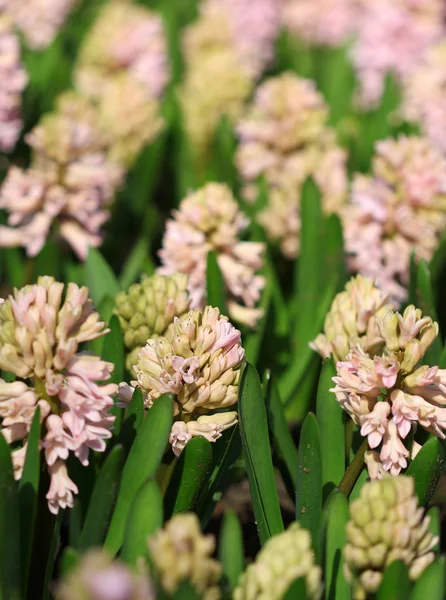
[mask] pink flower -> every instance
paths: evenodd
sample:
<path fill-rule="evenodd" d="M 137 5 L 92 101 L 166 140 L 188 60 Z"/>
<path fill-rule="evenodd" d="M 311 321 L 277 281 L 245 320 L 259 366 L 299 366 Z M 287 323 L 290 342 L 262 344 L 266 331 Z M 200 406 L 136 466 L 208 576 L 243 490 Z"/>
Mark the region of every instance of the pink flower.
<path fill-rule="evenodd" d="M 390 471 L 391 475 L 397 476 L 403 468 L 407 468 L 407 457 L 409 456 L 409 452 L 401 441 L 398 434 L 397 428 L 392 419 L 388 421 L 386 433 L 384 434 L 383 445 L 380 453 L 380 457 L 383 467 L 386 471 Z"/>
<path fill-rule="evenodd" d="M 386 402 L 377 402 L 373 410 L 368 414 L 360 417 L 361 429 L 361 435 L 368 438 L 368 444 L 371 449 L 376 448 L 381 443 L 383 436 L 387 430 L 388 416 L 390 412 L 390 405 Z"/>
<path fill-rule="evenodd" d="M 69 478 L 66 466 L 63 461 L 57 461 L 48 469 L 51 476 L 51 481 L 49 490 L 46 496 L 48 503 L 49 510 L 54 514 L 58 513 L 60 508 L 72 508 L 74 504 L 74 495 L 78 494 L 78 489 L 75 483 Z"/>

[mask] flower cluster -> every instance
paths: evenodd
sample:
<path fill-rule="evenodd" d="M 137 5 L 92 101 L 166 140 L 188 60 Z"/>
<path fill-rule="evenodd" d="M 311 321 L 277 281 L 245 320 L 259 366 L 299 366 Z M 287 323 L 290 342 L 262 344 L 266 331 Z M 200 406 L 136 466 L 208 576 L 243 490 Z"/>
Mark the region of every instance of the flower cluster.
<path fill-rule="evenodd" d="M 21 94 L 27 83 L 27 77 L 26 73 L 22 67 L 20 57 L 20 46 L 18 38 L 12 30 L 12 25 L 8 18 L 0 12 L 0 125 L 0 151 L 8 151 L 12 149 L 16 142 L 22 126 L 21 115 Z"/>
<path fill-rule="evenodd" d="M 147 574 L 141 569 L 137 571 L 133 570 L 124 563 L 113 559 L 100 549 L 91 549 L 81 557 L 79 562 L 74 568 L 70 570 L 57 589 L 57 599 L 62 600 L 156 600 L 156 594 L 154 587 Z"/>
<path fill-rule="evenodd" d="M 360 343 L 353 347 L 345 360 L 337 363 L 337 375 L 333 379 L 336 385 L 332 390 L 342 407 L 360 427 L 361 435 L 367 437 L 369 450 L 365 456 L 371 479 L 380 478 L 385 470 L 396 476 L 406 467 L 409 453 L 403 442 L 416 424 L 444 440 L 446 424 L 446 370 L 419 364 L 438 334 L 438 325 L 429 317 L 423 317 L 421 311 L 410 304 L 402 314 L 390 310 L 384 316 L 376 317 L 377 324 L 384 342 L 382 351 L 374 355 L 369 354 Z"/>
<path fill-rule="evenodd" d="M 322 597 L 323 589 L 321 568 L 315 564 L 315 557 L 312 548 L 310 532 L 301 528 L 299 523 L 295 522 L 284 532 L 268 540 L 258 555 L 254 563 L 248 566 L 247 570 L 240 578 L 238 587 L 234 590 L 234 600 L 280 600 L 294 581 L 301 577 L 305 579 L 307 597 L 312 600 L 318 600 Z"/>
<path fill-rule="evenodd" d="M 252 106 L 237 127 L 240 143 L 236 157 L 237 166 L 245 184 L 243 194 L 248 201 L 255 201 L 258 193 L 257 179 L 262 175 L 269 189 L 270 203 L 258 218 L 273 239 L 279 239 L 284 253 L 291 258 L 297 255 L 299 247 L 299 215 L 300 192 L 303 182 L 312 175 L 321 191 L 325 210 L 330 212 L 339 210 L 346 196 L 347 181 L 345 152 L 337 146 L 334 133 L 327 125 L 328 109 L 320 93 L 316 90 L 314 82 L 299 77 L 293 73 L 288 72 L 267 80 L 257 88 Z"/>
<path fill-rule="evenodd" d="M 408 75 L 416 65 L 419 58 L 428 46 L 444 35 L 444 21 L 445 11 L 442 0 L 395 0 L 391 2 L 384 0 L 375 0 L 363 3 L 356 29 L 356 40 L 352 49 L 352 57 L 360 83 L 359 101 L 362 106 L 367 108 L 376 105 L 379 101 L 383 92 L 386 74 L 391 73 L 400 80 Z"/>
<path fill-rule="evenodd" d="M 439 540 L 429 531 L 430 517 L 425 517 L 423 508 L 418 506 L 418 501 L 414 491 L 414 479 L 403 476 L 392 478 L 387 476 L 381 480 L 365 483 L 361 489 L 360 497 L 350 503 L 350 519 L 346 527 L 347 544 L 344 549 L 344 570 L 347 580 L 353 584 L 353 600 L 365 600 L 377 592 L 383 578 L 383 572 L 391 563 L 400 560 L 409 567 L 409 577 L 413 580 L 418 579 L 427 566 L 434 561 L 435 555 L 432 550 Z"/>
<path fill-rule="evenodd" d="M 283 11 L 283 23 L 290 33 L 296 36 L 307 44 L 335 47 L 344 44 L 355 30 L 361 6 L 361 0 L 285 0 Z"/>
<path fill-rule="evenodd" d="M 214 443 L 221 435 L 223 430 L 234 425 L 237 421 L 237 413 L 229 412 L 207 415 L 209 411 L 230 407 L 237 402 L 241 367 L 244 356 L 244 351 L 240 343 L 241 333 L 233 327 L 226 317 L 221 315 L 218 309 L 208 306 L 202 311 L 190 311 L 181 318 L 175 317 L 173 328 L 168 329 L 166 336 L 148 340 L 147 345 L 140 350 L 136 367 L 137 382 L 144 395 L 146 408 L 150 408 L 159 396 L 167 392 L 175 395 L 174 413 L 175 421 L 172 427 L 170 439 L 175 454 L 179 455 L 193 436 L 202 436 Z"/>
<path fill-rule="evenodd" d="M 436 45 L 429 47 L 417 66 L 404 81 L 404 88 L 402 112 L 405 118 L 411 121 L 420 123 L 423 133 L 437 146 L 446 153 L 446 112 L 444 108 L 446 104 L 446 42 L 442 41 Z"/>
<path fill-rule="evenodd" d="M 166 335 L 169 329 L 173 329 L 174 317 L 180 317 L 190 310 L 190 298 L 187 290 L 188 276 L 180 273 L 175 273 L 171 276 L 156 274 L 150 277 L 144 276 L 139 283 L 133 284 L 127 292 L 122 291 L 118 293 L 115 299 L 115 312 L 118 316 L 124 336 L 124 342 L 129 351 L 126 360 L 127 370 L 132 370 L 138 359 L 139 350 L 146 344 L 148 339 Z"/>
<path fill-rule="evenodd" d="M 374 285 L 373 279 L 357 275 L 347 283 L 344 291 L 337 294 L 325 318 L 323 334 L 318 335 L 315 340 L 310 343 L 310 347 L 317 352 L 324 358 L 333 357 L 335 361 L 345 360 L 352 347 L 360 343 L 364 350 L 373 356 L 383 349 L 384 341 L 378 325 L 378 319 L 382 319 L 388 311 L 394 308 L 389 301 L 389 297 Z"/>
<path fill-rule="evenodd" d="M 220 119 L 224 114 L 233 123 L 241 114 L 243 105 L 252 90 L 255 80 L 272 59 L 274 42 L 280 28 L 280 0 L 260 0 L 253 4 L 250 0 L 207 0 L 201 7 L 200 15 L 197 21 L 185 29 L 183 41 L 186 70 L 185 80 L 179 92 L 179 96 L 184 118 L 184 124 L 193 152 L 201 161 L 209 145 Z"/>
<path fill-rule="evenodd" d="M 261 310 L 255 308 L 265 282 L 263 277 L 255 273 L 263 266 L 264 243 L 239 241 L 239 236 L 249 222 L 241 212 L 229 188 L 225 184 L 209 183 L 202 188 L 186 197 L 181 203 L 179 209 L 173 212 L 174 219 L 167 221 L 162 248 L 159 253 L 162 263 L 161 273 L 172 275 L 177 272 L 189 275 L 188 287 L 192 308 L 203 308 L 205 303 L 206 283 L 206 263 L 208 252 L 214 251 L 229 293 L 228 311 L 235 320 L 254 326 L 261 315 Z"/>
<path fill-rule="evenodd" d="M 10 384 L 0 379 L 0 416 L 2 420 L 2 434 L 8 443 L 13 444 L 19 441 L 23 444 L 12 452 L 15 477 L 20 479 L 26 453 L 27 439 L 36 410 L 39 406 L 44 433 L 41 443 L 51 480 L 47 496 L 50 512 L 57 513 L 60 507 L 73 506 L 73 494 L 77 493 L 77 487 L 68 475 L 65 461 L 72 452 L 84 466 L 88 464 L 89 450 L 105 451 L 105 439 L 110 438 L 114 418 L 109 412 L 113 404 L 112 395 L 118 390 L 115 384 L 97 385 L 109 379 L 114 365 L 103 361 L 97 356 L 78 352 L 79 344 L 96 339 L 108 332 L 88 297 L 88 289 L 70 282 L 63 299 L 64 284 L 56 282 L 52 277 L 41 277 L 35 285 L 27 286 L 0 302 L 0 369 L 14 374 L 18 378 Z"/>
<path fill-rule="evenodd" d="M 350 267 L 361 274 L 373 277 L 385 292 L 389 292 L 395 302 L 402 302 L 407 296 L 410 256 L 414 250 L 416 257 L 430 261 L 446 222 L 446 158 L 427 139 L 415 137 L 401 137 L 397 139 L 389 139 L 377 143 L 372 176 L 357 174 L 353 181 L 351 198 L 344 212 L 344 231 L 347 251 L 350 255 Z"/>
<path fill-rule="evenodd" d="M 5 11 L 12 19 L 16 27 L 20 30 L 24 37 L 26 44 L 31 48 L 35 50 L 42 50 L 51 44 L 69 16 L 79 2 L 79 0 L 3 0 L 2 4 Z"/>
<path fill-rule="evenodd" d="M 148 543 L 151 559 L 163 590 L 170 594 L 174 594 L 184 580 L 189 581 L 202 600 L 219 600 L 221 594 L 218 584 L 222 572 L 221 565 L 211 557 L 215 549 L 215 541 L 212 535 L 203 535 L 200 530 L 200 524 L 197 516 L 193 512 L 175 515 L 164 527 L 149 538 Z"/>
<path fill-rule="evenodd" d="M 8 226 L 0 226 L 0 246 L 24 246 L 29 256 L 38 254 L 50 232 L 51 226 L 55 227 L 59 236 L 67 241 L 81 259 L 85 260 L 90 246 L 98 246 L 101 241 L 101 228 L 109 216 L 107 207 L 122 179 L 122 169 L 115 163 L 109 160 L 106 153 L 107 145 L 104 137 L 98 129 L 96 111 L 87 101 L 73 93 L 67 93 L 60 98 L 55 112 L 45 116 L 26 138 L 34 152 L 30 168 L 11 167 L 0 191 L 0 207 L 9 211 Z"/>

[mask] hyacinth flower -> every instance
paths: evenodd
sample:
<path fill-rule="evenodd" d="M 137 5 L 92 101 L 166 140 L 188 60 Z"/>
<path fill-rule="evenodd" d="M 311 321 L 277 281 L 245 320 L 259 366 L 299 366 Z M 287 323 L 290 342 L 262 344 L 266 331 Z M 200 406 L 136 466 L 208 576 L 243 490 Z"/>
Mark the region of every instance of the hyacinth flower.
<path fill-rule="evenodd" d="M 83 98 L 69 92 L 60 97 L 55 112 L 44 116 L 36 127 L 27 135 L 26 140 L 33 150 L 31 165 L 28 169 L 12 166 L 9 170 L 0 190 L 0 207 L 8 211 L 8 226 L 0 226 L 0 247 L 24 246 L 29 257 L 37 255 L 47 239 L 53 232 L 70 245 L 81 260 L 86 260 L 89 247 L 98 247 L 102 241 L 102 227 L 109 217 L 108 205 L 112 202 L 115 191 L 122 181 L 122 168 L 107 157 L 107 144 L 105 136 L 98 128 L 98 118 L 96 110 Z"/>
<path fill-rule="evenodd" d="M 183 83 L 178 92 L 184 120 L 184 125 L 191 149 L 197 160 L 203 162 L 219 122 L 224 114 L 232 125 L 241 116 L 244 104 L 251 92 L 257 79 L 272 60 L 274 53 L 274 43 L 280 29 L 280 13 L 281 3 L 277 0 L 259 0 L 254 3 L 249 0 L 208 0 L 201 5 L 198 20 L 186 28 L 183 35 L 183 51 L 186 69 Z"/>
<path fill-rule="evenodd" d="M 429 528 L 431 518 L 424 515 L 424 508 L 418 506 L 418 499 L 414 492 L 414 479 L 406 476 L 393 477 L 385 476 L 382 480 L 365 483 L 361 489 L 360 497 L 350 503 L 350 519 L 346 527 L 347 544 L 344 548 L 344 573 L 347 579 L 353 586 L 353 600 L 365 600 L 377 592 L 382 581 L 385 569 L 393 562 L 400 561 L 408 566 L 410 580 L 417 580 L 426 568 L 436 558 L 433 549 L 438 542 L 438 537 L 434 537 Z"/>
<path fill-rule="evenodd" d="M 143 276 L 140 282 L 130 286 L 128 292 L 122 291 L 116 295 L 114 313 L 118 316 L 124 337 L 124 343 L 128 351 L 126 359 L 126 367 L 130 372 L 136 364 L 139 351 L 146 345 L 147 340 L 166 335 L 169 330 L 173 329 L 173 322 L 175 317 L 181 317 L 190 310 L 190 297 L 187 291 L 188 276 L 180 273 L 175 273 L 171 276 L 156 274 L 150 277 Z"/>
<path fill-rule="evenodd" d="M 417 65 L 403 83 L 403 105 L 401 109 L 402 115 L 409 121 L 419 124 L 424 135 L 428 138 L 442 151 L 446 153 L 446 113 L 445 109 L 446 101 L 446 42 L 442 41 L 429 47 Z"/>
<path fill-rule="evenodd" d="M 445 10 L 443 0 L 395 0 L 391 2 L 384 0 L 374 0 L 370 2 L 363 2 L 356 27 L 356 38 L 351 51 L 352 60 L 359 80 L 358 102 L 364 108 L 372 108 L 379 102 L 384 90 L 386 74 L 391 73 L 400 81 L 409 75 L 416 66 L 420 57 L 429 46 L 444 35 L 444 26 Z"/>
<path fill-rule="evenodd" d="M 6 15 L 2 14 L 0 5 L 0 151 L 9 151 L 13 148 L 19 136 L 22 127 L 21 112 L 21 95 L 27 83 L 27 75 L 21 64 L 19 40 L 12 28 L 12 24 Z"/>
<path fill-rule="evenodd" d="M 189 275 L 187 288 L 190 295 L 192 308 L 204 308 L 206 294 L 206 263 L 208 252 L 214 251 L 228 291 L 228 309 L 230 316 L 238 321 L 254 328 L 263 311 L 255 307 L 266 280 L 256 272 L 263 266 L 264 243 L 240 241 L 240 234 L 250 222 L 239 209 L 237 203 L 230 190 L 225 184 L 209 183 L 189 195 L 181 202 L 178 210 L 173 211 L 173 218 L 167 221 L 165 234 L 159 255 L 162 263 L 161 273 L 169 275 L 179 272 Z"/>
<path fill-rule="evenodd" d="M 353 180 L 351 196 L 343 214 L 345 242 L 351 270 L 356 271 L 363 275 L 373 277 L 382 290 L 389 293 L 393 302 L 399 304 L 406 299 L 409 276 L 410 255 L 414 252 L 416 258 L 430 261 L 437 247 L 446 222 L 446 157 L 425 138 L 401 136 L 397 139 L 384 140 L 376 144 L 371 175 L 356 174 Z"/>
<path fill-rule="evenodd" d="M 361 6 L 361 0 L 284 0 L 283 13 L 283 25 L 292 35 L 297 37 L 307 45 L 336 47 L 341 46 L 350 39 L 356 28 Z"/>
<path fill-rule="evenodd" d="M 298 522 L 293 522 L 287 530 L 269 539 L 257 556 L 255 562 L 251 564 L 240 578 L 238 586 L 234 592 L 234 600 L 279 600 L 283 598 L 292 583 L 299 578 L 304 578 L 307 598 L 311 600 L 319 600 L 323 594 L 322 571 L 315 561 L 310 532 L 302 528 Z"/>
<path fill-rule="evenodd" d="M 32 50 L 42 50 L 49 46 L 55 38 L 74 9 L 80 0 L 2 0 L 1 4 L 4 11 L 10 16 L 18 30 L 23 34 L 25 42 Z"/>
<path fill-rule="evenodd" d="M 342 407 L 359 427 L 361 435 L 367 438 L 368 448 L 365 458 L 371 479 L 381 478 L 385 471 L 397 476 L 407 465 L 410 451 L 403 442 L 416 425 L 445 440 L 446 420 L 446 370 L 419 364 L 438 334 L 438 324 L 429 317 L 423 317 L 421 311 L 410 304 L 403 314 L 390 310 L 386 314 L 375 317 L 384 345 L 381 351 L 374 355 L 366 351 L 360 341 L 351 350 L 346 359 L 337 363 L 337 374 L 333 379 L 335 386 L 331 390 Z"/>
<path fill-rule="evenodd" d="M 299 210 L 301 185 L 311 175 L 321 191 L 323 206 L 326 212 L 338 212 L 345 200 L 347 188 L 346 154 L 336 143 L 334 132 L 327 126 L 328 108 L 313 81 L 303 79 L 289 71 L 278 76 L 268 79 L 258 87 L 251 105 L 236 128 L 240 141 L 235 160 L 244 185 L 242 193 L 247 201 L 255 202 L 259 194 L 258 181 L 262 176 L 268 188 L 268 205 L 258 214 L 257 219 L 265 228 L 270 238 L 280 242 L 283 253 L 291 259 L 298 255 L 300 225 Z"/>
<path fill-rule="evenodd" d="M 96 339 L 108 332 L 88 297 L 88 288 L 69 283 L 64 293 L 64 284 L 57 282 L 51 277 L 39 277 L 37 284 L 24 287 L 0 302 L 0 369 L 15 374 L 16 380 L 10 383 L 0 379 L 0 402 L 1 432 L 8 444 L 21 444 L 12 451 L 15 478 L 20 480 L 26 454 L 27 439 L 36 410 L 40 409 L 42 432 L 41 446 L 51 482 L 47 495 L 49 510 L 55 514 L 62 508 L 73 506 L 74 496 L 79 490 L 69 476 L 66 463 L 69 454 L 74 454 L 84 467 L 89 464 L 89 450 L 104 452 L 106 445 L 105 440 L 111 437 L 111 430 L 115 417 L 110 414 L 117 385 L 110 383 L 101 384 L 109 379 L 114 364 L 103 361 L 99 356 L 78 352 L 80 344 Z"/>
<path fill-rule="evenodd" d="M 201 534 L 199 518 L 193 513 L 176 514 L 165 526 L 148 538 L 148 545 L 154 569 L 155 578 L 159 580 L 162 589 L 170 595 L 176 592 L 184 580 L 188 581 L 203 600 L 220 600 L 221 592 L 218 585 L 222 574 L 222 568 L 219 562 L 212 558 L 215 548 L 215 538 L 211 535 L 205 535 Z"/>
<path fill-rule="evenodd" d="M 241 345 L 241 334 L 218 309 L 208 306 L 202 311 L 190 311 L 180 318 L 175 317 L 173 329 L 169 327 L 165 336 L 149 339 L 146 345 L 139 351 L 137 364 L 134 368 L 137 378 L 131 385 L 138 385 L 143 393 L 145 407 L 149 410 L 163 393 L 171 393 L 175 395 L 174 412 L 174 423 L 171 430 L 170 441 L 174 453 L 178 456 L 193 436 L 200 436 L 214 442 L 221 437 L 223 431 L 237 423 L 237 413 L 233 411 L 208 414 L 213 411 L 228 408 L 236 404 L 244 351 Z M 132 388 L 126 384 L 121 384 L 120 396 L 122 406 L 131 398 Z"/>
<path fill-rule="evenodd" d="M 383 318 L 388 311 L 395 308 L 389 300 L 389 296 L 374 285 L 374 279 L 357 275 L 347 283 L 343 292 L 337 294 L 325 318 L 323 333 L 317 336 L 309 345 L 325 359 L 331 357 L 336 361 L 345 360 L 352 347 L 359 343 L 372 356 L 379 353 L 383 349 L 384 341 L 378 323 L 378 319 Z"/>

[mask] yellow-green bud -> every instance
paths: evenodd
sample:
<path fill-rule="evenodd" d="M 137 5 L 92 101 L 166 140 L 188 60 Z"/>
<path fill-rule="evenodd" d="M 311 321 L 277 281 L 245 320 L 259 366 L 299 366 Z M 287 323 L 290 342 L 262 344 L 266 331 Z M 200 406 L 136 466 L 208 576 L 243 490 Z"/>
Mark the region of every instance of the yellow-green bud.
<path fill-rule="evenodd" d="M 321 568 L 315 564 L 315 559 L 311 544 L 311 538 L 308 531 L 301 528 L 298 522 L 292 524 L 286 531 L 268 540 L 258 555 L 255 562 L 249 566 L 239 580 L 239 584 L 234 593 L 234 600 L 281 600 L 294 580 L 301 577 L 305 578 L 307 595 L 311 600 L 317 600 L 322 597 L 323 587 L 321 576 Z"/>
<path fill-rule="evenodd" d="M 140 282 L 132 285 L 127 292 L 121 291 L 116 295 L 114 313 L 118 316 L 124 336 L 124 343 L 129 351 L 126 360 L 126 367 L 133 372 L 133 367 L 137 362 L 139 350 L 146 344 L 148 339 L 166 335 L 176 316 L 180 317 L 188 311 L 190 306 L 190 300 L 187 288 L 188 278 L 185 274 L 176 273 L 171 276 L 156 274 L 150 277 L 143 277 Z"/>
<path fill-rule="evenodd" d="M 432 549 L 438 541 L 429 530 L 430 517 L 425 517 L 423 508 L 418 507 L 418 500 L 414 493 L 414 480 L 406 476 L 393 477 L 385 475 L 382 479 L 375 480 L 365 484 L 362 489 L 359 498 L 350 504 L 350 519 L 346 527 L 347 544 L 344 549 L 344 572 L 347 579 L 353 586 L 353 600 L 364 600 L 376 592 L 381 583 L 384 570 L 393 562 L 397 560 L 403 561 L 409 567 L 409 575 L 412 580 L 417 579 L 428 565 L 435 559 Z"/>

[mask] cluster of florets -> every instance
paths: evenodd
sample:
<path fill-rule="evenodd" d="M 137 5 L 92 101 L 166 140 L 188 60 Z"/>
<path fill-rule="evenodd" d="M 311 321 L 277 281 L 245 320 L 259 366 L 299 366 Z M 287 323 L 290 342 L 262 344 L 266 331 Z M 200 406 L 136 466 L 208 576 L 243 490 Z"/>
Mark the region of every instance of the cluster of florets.
<path fill-rule="evenodd" d="M 412 251 L 418 259 L 430 260 L 437 248 L 440 236 L 446 223 L 446 158 L 427 139 L 416 137 L 401 137 L 377 142 L 372 167 L 372 175 L 356 174 L 353 181 L 350 202 L 346 205 L 344 213 L 344 229 L 347 251 L 350 255 L 351 269 L 367 276 L 373 277 L 381 288 L 390 294 L 394 302 L 401 303 L 407 296 L 410 259 Z"/>
<path fill-rule="evenodd" d="M 324 209 L 328 212 L 338 211 L 345 199 L 347 189 L 346 154 L 336 143 L 334 132 L 327 126 L 328 108 L 313 82 L 299 77 L 293 73 L 289 72 L 269 79 L 257 88 L 253 103 L 237 127 L 240 143 L 236 157 L 237 166 L 245 183 L 243 194 L 248 201 L 255 202 L 259 193 L 258 180 L 262 176 L 268 188 L 269 203 L 258 217 L 272 239 L 279 239 L 284 254 L 291 258 L 297 255 L 299 248 L 299 234 L 300 228 L 299 209 L 302 184 L 311 175 L 321 190 Z"/>
<path fill-rule="evenodd" d="M 206 261 L 209 252 L 214 251 L 227 288 L 229 315 L 238 321 L 254 327 L 263 312 L 256 306 L 265 283 L 264 277 L 256 273 L 263 265 L 264 244 L 258 242 L 240 241 L 240 234 L 250 222 L 239 209 L 238 205 L 229 188 L 225 184 L 209 183 L 202 188 L 186 197 L 180 204 L 179 209 L 173 212 L 174 218 L 167 221 L 162 247 L 159 253 L 162 264 L 161 273 L 171 275 L 177 272 L 187 274 L 189 278 L 187 288 L 190 295 L 192 308 L 204 308 L 206 296 Z"/>
<path fill-rule="evenodd" d="M 89 450 L 105 451 L 105 439 L 110 438 L 114 418 L 110 413 L 113 403 L 112 395 L 118 390 L 116 384 L 97 385 L 108 380 L 114 364 L 103 361 L 97 356 L 77 351 L 81 343 L 96 339 L 108 332 L 88 297 L 88 289 L 72 283 L 68 285 L 64 298 L 64 284 L 56 282 L 52 277 L 41 277 L 35 285 L 27 286 L 0 302 L 0 368 L 15 375 L 16 379 L 10 383 L 0 379 L 0 403 L 1 433 L 9 444 L 21 443 L 12 453 L 15 477 L 20 480 L 26 454 L 27 440 L 36 410 L 39 409 L 43 432 L 41 444 L 51 481 L 47 497 L 50 511 L 57 513 L 60 507 L 72 507 L 77 486 L 68 476 L 66 462 L 69 454 L 73 453 L 84 466 L 89 464 Z"/>
<path fill-rule="evenodd" d="M 175 453 L 179 455 L 193 436 L 202 436 L 213 442 L 220 438 L 223 431 L 237 422 L 237 412 L 225 412 L 209 415 L 210 411 L 227 408 L 236 404 L 244 351 L 240 343 L 241 333 L 233 327 L 226 317 L 221 315 L 218 309 L 207 306 L 203 311 L 190 311 L 181 318 L 175 317 L 173 328 L 168 329 L 166 336 L 148 340 L 147 344 L 139 352 L 136 366 L 137 384 L 143 392 L 146 408 L 150 409 L 159 396 L 165 393 L 175 394 L 174 413 L 175 421 L 172 427 L 170 442 Z"/>

